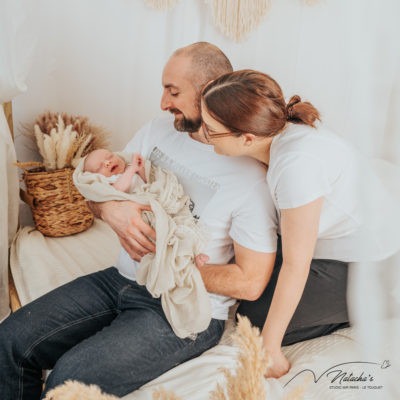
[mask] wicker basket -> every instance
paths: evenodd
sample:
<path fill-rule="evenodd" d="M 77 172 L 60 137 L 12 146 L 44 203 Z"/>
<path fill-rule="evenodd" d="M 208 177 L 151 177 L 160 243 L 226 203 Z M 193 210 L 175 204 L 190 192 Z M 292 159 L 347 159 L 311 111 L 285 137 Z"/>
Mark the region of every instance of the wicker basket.
<path fill-rule="evenodd" d="M 75 187 L 72 177 L 73 169 L 67 168 L 50 172 L 45 171 L 42 163 L 32 162 L 28 163 L 15 163 L 24 170 L 23 177 L 26 187 L 26 192 L 21 189 L 20 193 L 21 199 L 27 203 L 31 208 L 36 228 L 46 236 L 59 237 L 65 236 L 84 231 L 92 225 L 94 217 L 87 204 L 84 198 Z M 30 166 L 37 168 L 27 170 Z"/>

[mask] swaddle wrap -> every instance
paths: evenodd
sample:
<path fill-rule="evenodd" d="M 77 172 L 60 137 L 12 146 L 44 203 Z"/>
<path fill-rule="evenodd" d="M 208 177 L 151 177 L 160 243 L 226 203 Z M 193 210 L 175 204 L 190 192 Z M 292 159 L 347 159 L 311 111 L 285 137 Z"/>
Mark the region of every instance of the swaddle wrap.
<path fill-rule="evenodd" d="M 84 159 L 82 159 L 75 170 L 72 178 L 77 188 L 86 199 L 98 202 L 113 200 L 131 200 L 138 203 L 151 206 L 152 212 L 143 211 L 143 218 L 156 232 L 156 253 L 149 253 L 142 258 L 136 274 L 136 279 L 139 284 L 145 285 L 154 298 L 161 297 L 162 306 L 166 317 L 176 335 L 182 338 L 201 332 L 207 328 L 211 320 L 211 304 L 200 273 L 194 263 L 194 257 L 204 250 L 206 243 L 206 234 L 193 217 L 189 209 L 190 199 L 184 192 L 182 187 L 173 173 L 152 165 L 149 160 L 145 160 L 145 173 L 147 183 L 136 186 L 133 193 L 126 193 L 115 189 L 104 175 L 87 172 L 83 172 Z M 116 153 L 128 162 L 131 160 L 130 155 L 125 153 Z"/>

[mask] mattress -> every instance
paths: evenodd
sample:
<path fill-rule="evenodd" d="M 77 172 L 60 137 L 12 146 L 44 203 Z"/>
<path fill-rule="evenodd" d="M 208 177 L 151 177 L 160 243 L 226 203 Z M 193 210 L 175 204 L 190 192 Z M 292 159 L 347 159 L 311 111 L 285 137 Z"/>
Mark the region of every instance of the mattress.
<path fill-rule="evenodd" d="M 395 384 L 395 377 L 399 372 L 398 362 L 393 357 L 395 349 L 387 347 L 377 355 L 373 352 L 366 353 L 361 344 L 356 327 L 339 330 L 330 335 L 283 347 L 283 351 L 291 365 L 290 371 L 284 376 L 278 379 L 269 378 L 264 380 L 268 400 L 291 400 L 302 398 L 309 400 L 398 399 L 398 389 Z M 62 238 L 47 238 L 32 227 L 24 227 L 19 230 L 11 247 L 10 260 L 11 269 L 22 306 L 47 292 L 77 277 L 114 265 L 118 257 L 120 246 L 118 239 L 109 226 L 97 218 L 92 227 L 85 232 Z M 216 388 L 217 382 L 224 386 L 224 376 L 220 368 L 227 368 L 235 372 L 238 349 L 231 339 L 231 335 L 235 328 L 233 320 L 234 310 L 232 309 L 222 338 L 219 344 L 196 358 L 174 368 L 136 391 L 125 396 L 125 400 L 152 400 L 153 390 L 162 387 L 169 391 L 173 391 L 184 400 L 205 400 L 210 398 L 210 392 Z M 393 332 L 399 332 L 399 321 L 395 320 L 382 321 L 382 329 Z M 304 390 L 301 397 L 295 395 Z"/>

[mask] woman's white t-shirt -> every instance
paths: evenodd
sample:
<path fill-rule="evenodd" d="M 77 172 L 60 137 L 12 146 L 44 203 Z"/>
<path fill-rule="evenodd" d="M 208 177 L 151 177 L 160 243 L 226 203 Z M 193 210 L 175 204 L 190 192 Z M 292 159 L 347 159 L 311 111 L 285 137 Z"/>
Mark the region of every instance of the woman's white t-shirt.
<path fill-rule="evenodd" d="M 341 138 L 321 125 L 316 129 L 305 125 L 289 124 L 285 131 L 273 138 L 270 151 L 270 160 L 267 180 L 275 206 L 279 210 L 300 207 L 320 197 L 324 197 L 314 258 L 322 258 L 346 261 L 374 261 L 389 257 L 400 245 L 394 230 L 398 227 L 399 220 L 395 202 L 380 181 L 368 162 L 352 147 Z"/>

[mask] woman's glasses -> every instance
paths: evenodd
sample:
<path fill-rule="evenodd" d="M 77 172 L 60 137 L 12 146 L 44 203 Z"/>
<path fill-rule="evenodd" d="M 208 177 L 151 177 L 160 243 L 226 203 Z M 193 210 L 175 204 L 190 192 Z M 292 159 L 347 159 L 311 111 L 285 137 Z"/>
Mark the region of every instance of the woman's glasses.
<path fill-rule="evenodd" d="M 211 135 L 204 121 L 202 119 L 201 126 L 202 124 L 202 129 L 204 133 L 204 136 L 207 142 L 210 143 L 212 139 L 230 136 L 238 136 L 237 134 L 232 132 L 216 133 Z"/>

